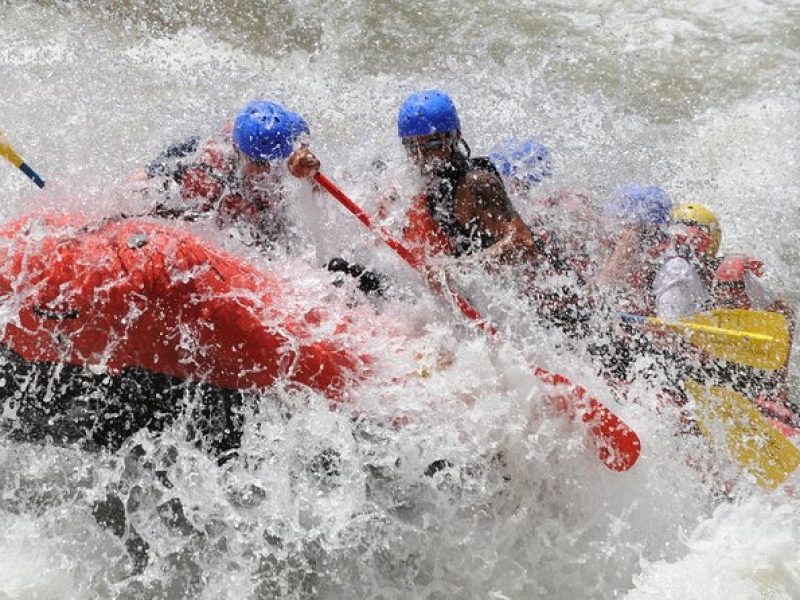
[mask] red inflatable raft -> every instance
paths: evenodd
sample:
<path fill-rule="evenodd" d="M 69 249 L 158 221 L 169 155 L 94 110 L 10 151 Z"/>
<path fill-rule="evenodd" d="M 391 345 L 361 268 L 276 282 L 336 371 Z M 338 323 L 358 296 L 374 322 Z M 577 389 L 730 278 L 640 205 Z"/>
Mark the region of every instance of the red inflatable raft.
<path fill-rule="evenodd" d="M 4 312 L 0 341 L 6 355 L 4 385 L 14 378 L 16 388 L 6 390 L 16 396 L 36 396 L 29 406 L 48 401 L 41 393 L 30 395 L 33 387 L 68 390 L 73 396 L 87 396 L 71 381 L 30 383 L 33 376 L 21 367 L 52 365 L 77 367 L 82 376 L 100 373 L 104 381 L 127 374 L 137 380 L 159 380 L 167 387 L 189 381 L 218 389 L 236 391 L 268 388 L 279 381 L 320 391 L 333 401 L 341 401 L 349 385 L 363 378 L 369 359 L 348 348 L 349 333 L 346 321 L 335 322 L 310 298 L 305 298 L 280 279 L 246 265 L 242 261 L 213 248 L 179 226 L 148 220 L 127 219 L 99 224 L 85 224 L 80 218 L 48 215 L 27 217 L 0 227 L 0 295 Z M 125 433 L 148 421 L 147 410 L 138 418 L 125 421 Z M 147 390 L 123 393 L 116 403 L 125 403 L 125 394 L 147 396 Z M 60 377 L 61 370 L 49 370 L 46 378 Z M 230 421 L 229 408 L 225 408 L 225 421 Z"/>
<path fill-rule="evenodd" d="M 334 328 L 333 336 L 321 340 L 315 331 L 326 316 L 320 308 L 309 308 L 310 299 L 299 300 L 282 282 L 214 249 L 186 231 L 150 221 L 122 220 L 97 227 L 81 226 L 71 217 L 30 217 L 5 225 L 0 232 L 0 295 L 15 314 L 3 331 L 1 342 L 31 362 L 43 361 L 102 366 L 113 373 L 132 366 L 183 379 L 197 380 L 228 389 L 266 388 L 280 379 L 314 388 L 337 400 L 348 382 L 358 378 L 364 361 L 335 341 L 336 335 L 347 333 L 344 323 Z"/>

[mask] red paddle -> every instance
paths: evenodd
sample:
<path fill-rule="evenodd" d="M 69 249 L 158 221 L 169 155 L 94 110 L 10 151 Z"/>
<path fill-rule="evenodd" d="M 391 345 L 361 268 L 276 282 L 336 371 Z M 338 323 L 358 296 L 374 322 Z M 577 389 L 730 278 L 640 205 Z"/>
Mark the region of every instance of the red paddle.
<path fill-rule="evenodd" d="M 572 383 L 569 379 L 561 375 L 551 373 L 534 366 L 534 374 L 555 390 L 551 400 L 572 419 L 579 417 L 588 427 L 598 451 L 599 458 L 608 468 L 618 471 L 624 471 L 632 467 L 640 455 L 641 445 L 637 434 L 610 410 L 593 397 L 588 395 L 585 389 Z M 392 237 L 391 233 L 385 228 L 375 226 L 368 215 L 323 174 L 317 173 L 314 177 L 315 181 L 326 190 L 367 227 L 380 238 L 414 269 L 419 270 L 423 266 L 420 260 L 404 246 Z M 492 335 L 496 334 L 495 327 L 486 322 L 467 300 L 448 287 L 450 294 L 464 315 L 476 323 L 481 330 Z"/>

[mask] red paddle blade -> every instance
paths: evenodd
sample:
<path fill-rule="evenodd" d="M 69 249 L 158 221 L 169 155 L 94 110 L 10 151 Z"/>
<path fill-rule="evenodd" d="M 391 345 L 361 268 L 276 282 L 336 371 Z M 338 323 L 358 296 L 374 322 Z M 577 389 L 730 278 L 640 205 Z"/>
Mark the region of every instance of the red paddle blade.
<path fill-rule="evenodd" d="M 641 451 L 641 444 L 638 435 L 611 411 L 593 397 L 589 396 L 584 388 L 575 385 L 567 378 L 561 375 L 551 373 L 534 366 L 534 374 L 554 389 L 547 397 L 573 420 L 578 417 L 587 425 L 600 459 L 606 467 L 615 471 L 626 471 L 636 463 Z"/>

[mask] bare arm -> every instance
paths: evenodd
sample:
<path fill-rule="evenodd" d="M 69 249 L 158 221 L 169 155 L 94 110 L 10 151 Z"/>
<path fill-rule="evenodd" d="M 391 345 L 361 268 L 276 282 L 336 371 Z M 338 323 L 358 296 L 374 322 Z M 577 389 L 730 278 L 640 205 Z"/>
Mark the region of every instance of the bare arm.
<path fill-rule="evenodd" d="M 599 274 L 594 277 L 590 283 L 594 287 L 601 287 L 613 282 L 619 282 L 626 274 L 634 258 L 640 250 L 642 239 L 641 233 L 631 228 L 627 228 L 622 231 L 617 240 L 612 254 L 607 263 L 601 270 Z"/>
<path fill-rule="evenodd" d="M 480 231 L 490 235 L 496 240 L 495 244 L 480 254 L 481 261 L 497 260 L 502 263 L 517 263 L 520 259 L 531 260 L 535 259 L 536 249 L 533 236 L 518 214 L 509 200 L 501 180 L 494 174 L 487 171 L 475 171 L 467 175 L 463 184 L 459 187 L 455 200 L 455 217 L 462 226 L 474 225 Z"/>

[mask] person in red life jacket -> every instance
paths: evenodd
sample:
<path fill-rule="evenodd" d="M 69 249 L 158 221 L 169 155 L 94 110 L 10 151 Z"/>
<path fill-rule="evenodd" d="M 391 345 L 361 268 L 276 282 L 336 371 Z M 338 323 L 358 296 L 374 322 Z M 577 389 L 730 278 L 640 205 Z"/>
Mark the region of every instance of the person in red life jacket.
<path fill-rule="evenodd" d="M 631 184 L 623 187 L 612 194 L 603 216 L 611 222 L 615 221 L 622 226 L 610 251 L 610 258 L 600 269 L 599 273 L 589 281 L 587 286 L 594 296 L 598 320 L 594 339 L 588 347 L 590 353 L 597 359 L 601 374 L 615 387 L 631 378 L 631 368 L 636 358 L 652 352 L 651 333 L 648 327 L 637 322 L 633 324 L 620 319 L 620 313 L 632 313 L 639 316 L 654 316 L 656 311 L 656 298 L 654 292 L 654 283 L 670 246 L 668 231 L 672 206 L 672 202 L 661 187 Z"/>
<path fill-rule="evenodd" d="M 676 208 L 672 213 L 673 225 L 671 231 L 675 248 L 679 254 L 691 262 L 698 270 L 705 284 L 713 295 L 713 303 L 715 307 L 780 312 L 789 317 L 794 316 L 788 306 L 774 296 L 763 282 L 763 262 L 743 254 L 733 254 L 718 256 L 722 232 L 717 218 L 711 210 L 699 203 L 687 203 Z"/>
<path fill-rule="evenodd" d="M 424 183 L 423 191 L 412 199 L 402 236 L 420 260 L 428 265 L 429 280 L 435 288 L 440 280 L 430 258 L 437 255 L 452 256 L 462 265 L 476 264 L 493 273 L 500 265 L 515 266 L 514 277 L 524 288 L 526 297 L 533 305 L 542 326 L 556 326 L 570 333 L 587 319 L 574 290 L 564 284 L 564 276 L 569 270 L 561 243 L 541 226 L 531 229 L 521 218 L 508 196 L 500 174 L 488 157 L 471 157 L 470 148 L 461 135 L 461 123 L 452 99 L 440 90 L 427 90 L 410 95 L 401 105 L 398 116 L 398 134 L 409 158 L 418 169 Z M 531 168 L 529 176 L 535 176 Z"/>
<path fill-rule="evenodd" d="M 471 158 L 469 147 L 461 136 L 461 123 L 454 104 L 447 94 L 438 90 L 427 90 L 410 95 L 400 107 L 398 118 L 398 133 L 409 158 L 418 168 L 425 182 L 424 191 L 413 199 L 408 215 L 408 224 L 404 231 L 404 238 L 421 259 L 442 253 L 457 257 L 472 257 L 488 267 L 495 261 L 502 264 L 534 262 L 540 258 L 533 236 L 510 202 L 499 174 L 487 158 Z"/>
<path fill-rule="evenodd" d="M 696 265 L 713 297 L 713 305 L 717 308 L 779 312 L 787 318 L 791 337 L 795 327 L 795 312 L 789 305 L 774 296 L 762 282 L 763 262 L 743 254 L 717 255 L 721 240 L 721 228 L 715 215 L 706 207 L 697 203 L 688 203 L 673 210 L 674 231 L 673 237 L 680 252 Z M 788 357 L 787 364 L 781 369 L 771 372 L 757 372 L 743 367 L 735 373 L 716 373 L 726 380 L 735 380 L 765 413 L 794 428 L 800 423 L 795 413 L 800 412 L 789 401 L 788 372 Z M 729 364 L 727 371 L 737 370 Z"/>
<path fill-rule="evenodd" d="M 496 262 L 500 264 L 530 263 L 540 258 L 532 235 L 519 216 L 509 200 L 499 175 L 487 158 L 471 158 L 469 147 L 461 136 L 461 125 L 455 106 L 448 95 L 437 89 L 412 94 L 403 102 L 398 115 L 398 133 L 409 157 L 419 169 L 425 181 L 425 191 L 413 199 L 408 215 L 408 223 L 403 232 L 403 237 L 420 263 L 426 265 L 432 285 L 438 286 L 438 279 L 428 259 L 441 254 L 462 258 L 464 262 L 476 261 L 490 268 Z M 300 161 L 289 161 L 290 172 L 299 177 L 313 176 L 314 170 L 306 168 Z"/>
<path fill-rule="evenodd" d="M 715 219 L 705 218 L 702 223 L 672 223 L 674 217 L 683 215 L 682 210 L 673 211 L 671 203 L 661 188 L 654 187 L 628 186 L 613 196 L 610 205 L 612 213 L 628 218 L 612 256 L 611 267 L 621 254 L 631 262 L 621 272 L 627 273 L 623 280 L 629 287 L 628 295 L 621 294 L 619 300 L 625 304 L 615 309 L 641 316 L 654 316 L 664 321 L 673 321 L 708 310 L 712 307 L 709 277 L 713 270 L 713 257 L 719 245 L 719 229 Z M 628 328 L 621 343 L 633 347 L 635 356 L 645 352 L 668 356 L 671 363 L 675 357 L 703 359 L 702 353 L 693 347 L 686 347 L 681 336 L 676 336 L 659 326 L 640 323 L 634 328 Z M 633 260 L 625 254 L 636 239 L 641 245 L 641 254 Z"/>
<path fill-rule="evenodd" d="M 544 258 L 537 269 L 533 293 L 540 298 L 537 303 L 545 308 L 546 324 L 554 324 L 572 337 L 585 337 L 593 310 L 591 297 L 586 293 L 586 281 L 593 273 L 589 242 L 596 236 L 597 222 L 588 197 L 584 194 L 564 189 L 558 190 L 543 197 L 537 197 L 537 187 L 553 175 L 548 147 L 534 139 L 509 138 L 494 146 L 488 157 L 499 173 L 509 194 L 522 202 L 523 217 L 533 235 L 539 256 Z"/>
<path fill-rule="evenodd" d="M 319 162 L 303 144 L 295 148 L 301 138 L 309 133 L 308 125 L 303 118 L 272 101 L 249 102 L 223 130 L 201 143 L 197 137 L 170 147 L 146 168 L 148 177 L 160 177 L 177 185 L 181 204 L 177 207 L 160 202 L 152 212 L 155 216 L 193 218 L 203 214 L 214 213 L 217 224 L 222 227 L 234 226 L 247 236 L 249 242 L 270 246 L 286 234 L 288 223 L 283 187 L 283 161 L 301 162 L 313 168 L 319 168 Z"/>
<path fill-rule="evenodd" d="M 632 184 L 624 187 L 613 194 L 605 210 L 606 217 L 621 224 L 622 228 L 616 237 L 609 260 L 588 284 L 595 290 L 617 311 L 650 316 L 656 313 L 656 304 L 652 285 L 671 243 L 668 230 L 671 220 L 672 202 L 661 187 Z"/>
<path fill-rule="evenodd" d="M 721 258 L 713 279 L 712 290 L 717 307 L 759 311 L 776 312 L 781 314 L 787 319 L 790 348 L 796 327 L 796 312 L 792 306 L 774 295 L 762 282 L 763 262 L 743 254 L 730 254 Z M 783 430 L 793 432 L 800 428 L 800 407 L 792 401 L 788 378 L 790 355 L 787 355 L 786 363 L 776 371 L 746 372 L 743 378 L 740 373 L 738 379 L 746 384 L 747 395 L 753 399 L 761 411 L 784 427 Z"/>

